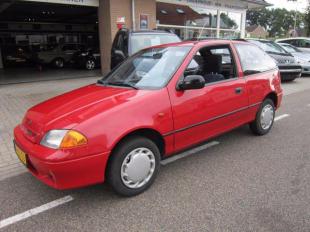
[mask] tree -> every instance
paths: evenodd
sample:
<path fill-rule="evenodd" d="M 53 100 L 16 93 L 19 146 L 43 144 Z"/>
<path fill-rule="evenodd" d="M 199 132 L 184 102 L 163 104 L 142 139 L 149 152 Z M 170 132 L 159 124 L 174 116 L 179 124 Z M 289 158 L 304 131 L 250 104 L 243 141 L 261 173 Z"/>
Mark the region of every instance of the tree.
<path fill-rule="evenodd" d="M 289 30 L 294 28 L 296 12 L 294 11 L 289 11 L 285 9 L 270 9 L 265 8 L 257 10 L 252 10 L 248 11 L 247 18 L 247 25 L 259 25 L 265 28 L 269 33 L 270 37 L 277 37 L 286 36 Z M 298 13 L 297 17 L 296 26 L 297 29 L 304 27 L 304 14 Z"/>
<path fill-rule="evenodd" d="M 305 23 L 306 21 L 305 25 L 307 33 L 307 36 L 310 36 L 310 2 L 309 0 L 309 5 L 307 11 L 305 15 Z"/>

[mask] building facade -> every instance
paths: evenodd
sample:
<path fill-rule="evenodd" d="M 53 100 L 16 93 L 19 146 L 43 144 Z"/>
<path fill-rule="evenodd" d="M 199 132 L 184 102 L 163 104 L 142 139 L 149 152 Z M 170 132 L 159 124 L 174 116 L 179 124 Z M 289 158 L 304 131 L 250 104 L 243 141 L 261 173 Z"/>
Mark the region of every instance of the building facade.
<path fill-rule="evenodd" d="M 110 53 L 112 41 L 119 27 L 126 27 L 134 30 L 155 29 L 168 30 L 177 34 L 183 40 L 211 37 L 224 38 L 239 38 L 245 37 L 246 13 L 248 9 L 264 7 L 269 5 L 263 0 L 13 0 L 2 0 L 0 4 L 0 41 L 1 44 L 1 33 L 11 37 L 13 43 L 18 43 L 23 40 L 30 42 L 36 41 L 37 43 L 64 42 L 71 42 L 96 43 L 96 32 L 100 43 L 102 70 L 108 72 L 110 65 Z M 7 9 L 14 8 L 24 8 L 22 13 L 13 13 Z M 22 3 L 27 3 L 31 4 L 26 10 Z M 30 13 L 26 15 L 25 10 Z M 12 35 L 16 35 L 13 40 Z"/>

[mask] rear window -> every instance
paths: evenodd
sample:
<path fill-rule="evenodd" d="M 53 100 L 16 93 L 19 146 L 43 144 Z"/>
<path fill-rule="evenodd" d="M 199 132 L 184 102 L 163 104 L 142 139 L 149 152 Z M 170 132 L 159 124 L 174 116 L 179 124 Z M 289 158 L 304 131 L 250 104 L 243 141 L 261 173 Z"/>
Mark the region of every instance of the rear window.
<path fill-rule="evenodd" d="M 264 72 L 270 70 L 274 69 L 278 66 L 277 65 L 273 58 L 272 58 L 260 48 L 254 45 L 246 44 L 235 44 L 236 48 L 238 52 L 242 67 L 244 74 L 247 75 Z"/>
<path fill-rule="evenodd" d="M 158 45 L 172 43 L 179 42 L 181 41 L 179 37 L 175 35 L 171 34 L 133 34 L 131 37 L 131 54 L 133 54 L 145 48 Z"/>

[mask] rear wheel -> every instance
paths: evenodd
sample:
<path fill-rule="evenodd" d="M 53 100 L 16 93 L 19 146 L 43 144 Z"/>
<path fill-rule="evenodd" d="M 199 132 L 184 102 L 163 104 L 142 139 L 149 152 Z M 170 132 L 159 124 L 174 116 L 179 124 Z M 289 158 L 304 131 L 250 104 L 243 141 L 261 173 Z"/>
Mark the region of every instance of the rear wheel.
<path fill-rule="evenodd" d="M 271 99 L 267 98 L 268 99 L 265 99 L 257 113 L 255 121 L 254 120 L 251 124 L 250 122 L 250 128 L 254 134 L 259 135 L 264 135 L 268 133 L 271 129 L 273 125 L 275 116 L 275 108 L 274 103 Z"/>
<path fill-rule="evenodd" d="M 53 62 L 53 66 L 56 68 L 60 69 L 64 67 L 64 59 L 60 58 L 56 58 Z"/>
<path fill-rule="evenodd" d="M 88 60 L 87 60 L 85 64 L 85 68 L 88 70 L 93 70 L 95 67 L 95 61 L 90 59 Z"/>
<path fill-rule="evenodd" d="M 151 186 L 155 179 L 159 170 L 160 164 L 160 153 L 158 148 L 155 143 L 148 139 L 143 137 L 136 136 L 131 138 L 124 140 L 116 149 L 113 153 L 110 161 L 107 173 L 107 178 L 114 191 L 119 194 L 127 197 L 137 195 L 143 192 Z"/>

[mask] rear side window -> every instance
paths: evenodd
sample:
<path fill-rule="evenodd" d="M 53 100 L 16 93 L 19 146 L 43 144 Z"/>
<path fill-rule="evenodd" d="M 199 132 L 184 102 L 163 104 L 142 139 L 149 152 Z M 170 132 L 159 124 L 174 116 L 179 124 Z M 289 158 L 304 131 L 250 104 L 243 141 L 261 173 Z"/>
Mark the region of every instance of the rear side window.
<path fill-rule="evenodd" d="M 308 40 L 302 39 L 304 40 L 300 40 L 300 45 L 299 46 L 303 48 L 310 48 L 310 40 Z"/>
<path fill-rule="evenodd" d="M 286 43 L 290 44 L 294 46 L 297 46 L 298 48 L 299 44 L 298 40 L 284 40 L 280 42 L 282 43 Z"/>
<path fill-rule="evenodd" d="M 242 67 L 244 74 L 245 75 L 249 75 L 257 73 L 265 72 L 266 71 L 271 70 L 277 67 L 276 63 L 270 56 L 257 46 L 248 44 L 235 44 L 235 46 L 238 52 Z"/>

